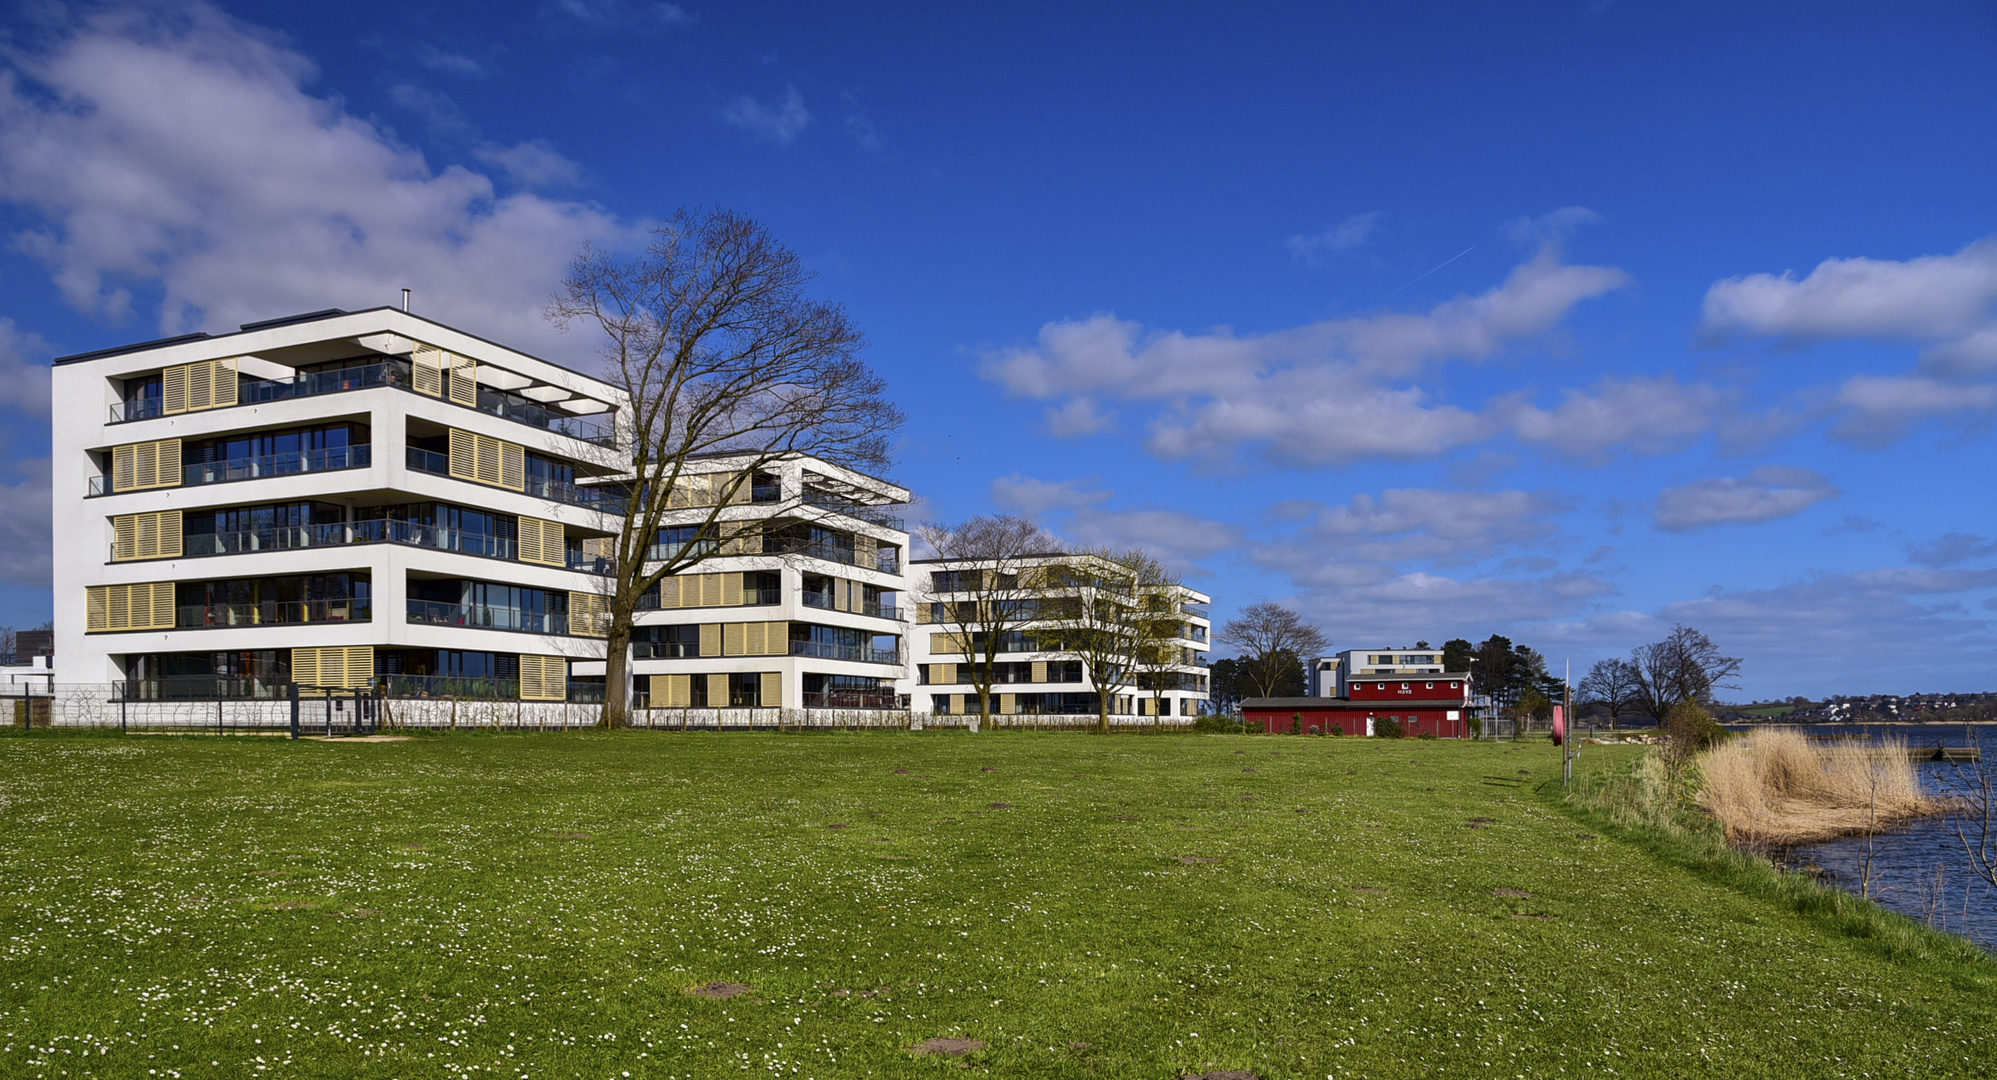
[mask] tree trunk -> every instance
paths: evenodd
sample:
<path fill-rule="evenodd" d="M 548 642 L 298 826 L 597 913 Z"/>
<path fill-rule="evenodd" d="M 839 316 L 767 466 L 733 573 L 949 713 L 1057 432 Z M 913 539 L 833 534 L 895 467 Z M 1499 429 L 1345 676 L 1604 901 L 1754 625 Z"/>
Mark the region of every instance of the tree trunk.
<path fill-rule="evenodd" d="M 1110 732 L 1109 715 L 1109 695 L 1099 691 L 1099 709 L 1097 733 L 1106 735 Z"/>
<path fill-rule="evenodd" d="M 601 726 L 610 730 L 621 729 L 629 724 L 629 649 L 632 632 L 630 617 L 627 613 L 620 617 L 614 616 L 606 638 L 606 659 L 605 690 L 600 722 Z"/>

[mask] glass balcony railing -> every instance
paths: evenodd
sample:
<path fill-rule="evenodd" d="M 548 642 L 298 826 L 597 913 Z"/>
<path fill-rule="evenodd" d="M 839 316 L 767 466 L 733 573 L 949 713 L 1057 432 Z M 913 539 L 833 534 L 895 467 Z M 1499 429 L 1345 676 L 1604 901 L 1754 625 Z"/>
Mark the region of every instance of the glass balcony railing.
<path fill-rule="evenodd" d="M 895 709 L 900 707 L 897 693 L 891 688 L 877 690 L 832 690 L 803 694 L 803 707 L 810 708 L 859 709 Z"/>
<path fill-rule="evenodd" d="M 239 458 L 218 462 L 183 464 L 182 486 L 192 486 L 261 478 L 299 475 L 307 473 L 365 467 L 371 464 L 371 445 L 362 445 Z"/>
<path fill-rule="evenodd" d="M 449 477 L 448 456 L 412 446 L 406 449 L 406 465 L 411 470 Z"/>
<path fill-rule="evenodd" d="M 854 613 L 892 620 L 898 619 L 899 615 L 898 608 L 893 603 L 883 604 L 863 602 L 854 609 Z M 831 595 L 807 591 L 800 594 L 803 603 L 807 606 L 827 610 L 836 610 Z"/>
<path fill-rule="evenodd" d="M 905 520 L 894 514 L 889 507 L 860 502 L 814 488 L 806 487 L 800 497 L 804 504 L 832 511 L 898 531 L 905 531 Z"/>
<path fill-rule="evenodd" d="M 176 629 L 218 628 L 332 622 L 363 622 L 371 620 L 371 603 L 367 598 L 302 602 L 259 602 L 235 604 L 183 605 L 176 608 Z"/>
<path fill-rule="evenodd" d="M 231 459 L 226 461 L 182 464 L 182 486 L 190 486 L 366 467 L 371 464 L 371 445 L 364 445 Z M 88 496 L 95 497 L 113 493 L 111 476 L 100 475 L 89 478 Z"/>
<path fill-rule="evenodd" d="M 238 405 L 247 405 L 388 386 L 412 392 L 410 363 L 397 359 L 371 365 L 297 375 L 290 379 L 244 379 L 238 385 Z M 544 406 L 514 394 L 479 387 L 476 410 L 604 446 L 615 441 L 608 415 L 578 416 Z M 110 423 L 114 424 L 157 417 L 164 413 L 161 398 L 143 398 L 110 406 Z"/>
<path fill-rule="evenodd" d="M 476 700 L 513 700 L 519 697 L 518 680 L 509 678 L 462 676 L 430 676 L 395 674 L 375 675 L 373 682 L 386 696 L 394 698 L 452 698 Z"/>
<path fill-rule="evenodd" d="M 184 557 L 196 557 L 297 549 L 351 543 L 348 525 L 344 523 L 332 523 L 219 533 L 197 533 L 184 535 L 182 543 Z"/>
<path fill-rule="evenodd" d="M 881 650 L 862 645 L 846 645 L 805 640 L 792 640 L 790 644 L 790 655 L 823 659 L 842 660 L 881 664 L 896 664 L 900 662 L 899 652 L 895 650 Z"/>
<path fill-rule="evenodd" d="M 543 634 L 566 634 L 568 629 L 566 616 L 491 605 L 468 605 L 410 599 L 407 603 L 407 621 L 411 624 L 491 629 Z"/>

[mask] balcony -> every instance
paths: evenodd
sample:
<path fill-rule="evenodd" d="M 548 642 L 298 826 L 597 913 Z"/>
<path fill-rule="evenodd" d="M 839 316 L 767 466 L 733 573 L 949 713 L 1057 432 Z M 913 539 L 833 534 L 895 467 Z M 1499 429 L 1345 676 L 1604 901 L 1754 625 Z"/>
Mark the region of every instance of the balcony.
<path fill-rule="evenodd" d="M 872 691 L 860 690 L 833 690 L 803 694 L 802 703 L 805 708 L 859 709 L 880 709 L 891 710 L 901 708 L 897 693 L 891 688 Z"/>
<path fill-rule="evenodd" d="M 410 599 L 407 603 L 407 622 L 411 624 L 500 630 L 548 635 L 567 635 L 568 628 L 566 616 L 490 605 L 468 605 Z"/>
<path fill-rule="evenodd" d="M 893 514 L 887 507 L 860 502 L 818 489 L 806 486 L 801 495 L 801 501 L 806 504 L 838 513 L 897 531 L 906 531 L 904 519 Z"/>
<path fill-rule="evenodd" d="M 787 554 L 817 559 L 867 569 L 873 569 L 886 574 L 896 575 L 900 573 L 899 553 L 892 549 L 877 549 L 875 565 L 867 567 L 859 562 L 855 553 L 850 547 L 819 543 L 804 543 L 788 549 L 767 550 L 768 554 Z"/>
<path fill-rule="evenodd" d="M 863 603 L 853 613 L 891 620 L 899 620 L 898 608 L 893 604 Z M 803 603 L 808 606 L 825 610 L 835 610 L 832 597 L 827 594 L 807 591 L 800 594 Z"/>
<path fill-rule="evenodd" d="M 362 445 L 232 459 L 220 462 L 182 464 L 182 487 L 368 467 L 371 463 L 371 445 Z M 111 476 L 90 477 L 88 497 L 95 497 L 113 493 Z"/>
<path fill-rule="evenodd" d="M 179 606 L 176 610 L 176 629 L 196 629 L 345 622 L 371 622 L 371 603 L 367 598 L 288 603 L 270 602 Z"/>
<path fill-rule="evenodd" d="M 795 656 L 879 664 L 900 664 L 900 656 L 898 650 L 879 650 L 863 645 L 845 645 L 804 640 L 792 640 L 790 644 L 790 655 Z"/>
<path fill-rule="evenodd" d="M 386 386 L 412 392 L 410 363 L 399 360 L 388 360 L 374 365 L 298 375 L 288 380 L 246 380 L 239 383 L 238 406 L 346 392 Z M 603 420 L 563 413 L 514 395 L 479 387 L 476 410 L 602 446 L 614 444 L 614 434 Z M 111 425 L 163 416 L 161 399 L 142 399 L 110 406 Z"/>
<path fill-rule="evenodd" d="M 607 513 L 621 514 L 624 502 L 622 493 L 609 488 L 578 485 L 564 482 L 527 477 L 522 491 L 527 495 Z M 447 477 L 451 476 L 447 455 L 411 446 L 406 448 L 406 464 L 409 470 Z"/>
<path fill-rule="evenodd" d="M 460 676 L 430 676 L 387 674 L 374 676 L 374 685 L 390 698 L 449 698 L 479 700 L 517 700 L 519 696 L 518 679 Z"/>

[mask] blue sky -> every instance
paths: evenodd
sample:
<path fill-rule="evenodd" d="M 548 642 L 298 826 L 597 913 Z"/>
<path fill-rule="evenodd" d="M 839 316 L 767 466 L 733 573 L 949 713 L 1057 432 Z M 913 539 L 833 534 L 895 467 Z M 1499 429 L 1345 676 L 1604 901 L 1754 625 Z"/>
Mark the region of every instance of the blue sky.
<path fill-rule="evenodd" d="M 592 341 L 552 334 L 538 311 L 579 242 L 626 243 L 648 219 L 683 205 L 722 204 L 762 219 L 817 269 L 817 294 L 848 304 L 910 416 L 895 475 L 923 496 L 916 516 L 949 519 L 996 509 L 1032 515 L 1074 542 L 1151 546 L 1215 596 L 1217 617 L 1262 598 L 1295 604 L 1345 648 L 1505 633 L 1579 669 L 1688 622 L 1746 660 L 1740 696 L 1997 689 L 1997 538 L 1991 424 L 1997 409 L 1997 15 L 1988 5 L 1508 4 L 863 7 L 556 0 L 547 3 L 12 7 L 0 56 L 0 498 L 0 621 L 29 625 L 49 616 L 46 360 L 58 354 L 317 308 L 388 303 L 407 285 L 422 313 L 557 359 L 587 365 Z"/>

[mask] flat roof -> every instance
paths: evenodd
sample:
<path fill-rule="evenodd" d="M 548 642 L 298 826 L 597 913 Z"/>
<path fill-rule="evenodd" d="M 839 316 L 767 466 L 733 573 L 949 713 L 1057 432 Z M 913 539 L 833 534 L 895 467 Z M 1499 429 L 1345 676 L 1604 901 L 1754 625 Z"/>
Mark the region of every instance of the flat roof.
<path fill-rule="evenodd" d="M 572 373 L 607 386 L 613 385 L 600 377 L 483 337 L 391 305 L 383 305 L 355 311 L 333 308 L 242 324 L 236 332 L 217 334 L 198 332 L 63 356 L 53 359 L 51 367 L 143 351 L 191 341 L 217 340 L 284 326 L 385 311 L 403 315 Z"/>

